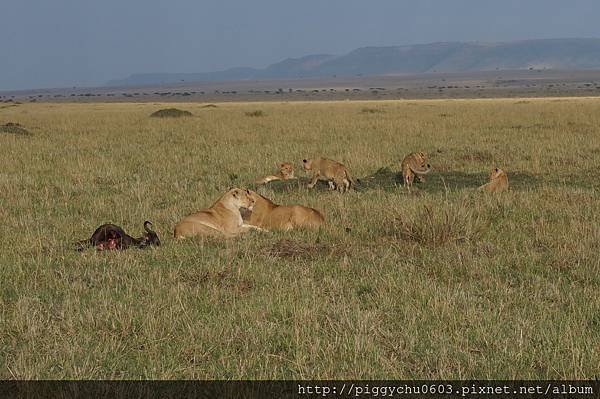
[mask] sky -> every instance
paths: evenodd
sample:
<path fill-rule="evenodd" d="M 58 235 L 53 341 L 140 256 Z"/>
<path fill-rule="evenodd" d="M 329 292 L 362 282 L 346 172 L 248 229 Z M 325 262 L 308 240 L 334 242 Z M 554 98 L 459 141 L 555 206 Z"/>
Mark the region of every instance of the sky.
<path fill-rule="evenodd" d="M 546 38 L 600 37 L 600 1 L 592 0 L 279 0 L 0 0 L 0 91 L 37 88 L 100 86 L 112 79 L 124 78 L 134 73 L 159 72 L 208 72 L 240 66 L 263 67 L 290 57 L 299 57 L 310 54 L 344 54 L 358 47 L 399 45 L 448 41 L 479 41 L 488 42 Z"/>

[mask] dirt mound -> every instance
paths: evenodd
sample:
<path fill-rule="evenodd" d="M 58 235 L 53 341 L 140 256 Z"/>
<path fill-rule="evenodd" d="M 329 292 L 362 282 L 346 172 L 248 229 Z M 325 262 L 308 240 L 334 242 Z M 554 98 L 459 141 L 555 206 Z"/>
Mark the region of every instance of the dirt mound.
<path fill-rule="evenodd" d="M 182 110 L 175 108 L 168 108 L 166 109 L 162 109 L 155 112 L 150 115 L 152 117 L 181 117 L 192 116 L 192 113 L 188 111 Z"/>
<path fill-rule="evenodd" d="M 213 104 L 207 104 L 201 107 L 202 108 L 217 108 L 217 105 Z"/>
<path fill-rule="evenodd" d="M 27 136 L 30 136 L 31 134 L 28 130 L 24 128 L 18 123 L 9 122 L 3 125 L 0 125 L 0 133 L 8 133 Z"/>
<path fill-rule="evenodd" d="M 379 113 L 383 113 L 384 111 L 384 110 L 376 108 L 364 108 L 359 112 L 368 114 Z"/>

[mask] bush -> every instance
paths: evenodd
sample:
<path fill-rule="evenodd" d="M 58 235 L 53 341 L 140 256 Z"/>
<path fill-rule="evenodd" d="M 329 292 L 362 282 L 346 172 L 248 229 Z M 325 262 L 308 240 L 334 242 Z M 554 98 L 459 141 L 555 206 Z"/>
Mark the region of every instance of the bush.
<path fill-rule="evenodd" d="M 387 230 L 388 234 L 402 240 L 413 241 L 423 245 L 435 247 L 454 242 L 467 242 L 475 240 L 480 237 L 489 220 L 476 212 L 470 205 L 464 203 L 456 204 L 448 203 L 444 206 L 434 207 L 430 205 L 423 206 L 416 214 L 395 216 Z"/>

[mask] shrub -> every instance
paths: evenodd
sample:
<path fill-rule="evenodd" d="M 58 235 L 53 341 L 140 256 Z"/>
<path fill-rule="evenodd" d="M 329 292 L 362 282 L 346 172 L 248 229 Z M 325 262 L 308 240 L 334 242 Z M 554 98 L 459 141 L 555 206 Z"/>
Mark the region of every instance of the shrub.
<path fill-rule="evenodd" d="M 387 230 L 388 234 L 402 240 L 413 241 L 423 245 L 435 247 L 454 242 L 468 242 L 479 238 L 488 223 L 488 218 L 481 215 L 466 203 L 456 204 L 448 203 L 444 206 L 434 207 L 430 205 L 423 206 L 416 214 L 395 216 Z"/>

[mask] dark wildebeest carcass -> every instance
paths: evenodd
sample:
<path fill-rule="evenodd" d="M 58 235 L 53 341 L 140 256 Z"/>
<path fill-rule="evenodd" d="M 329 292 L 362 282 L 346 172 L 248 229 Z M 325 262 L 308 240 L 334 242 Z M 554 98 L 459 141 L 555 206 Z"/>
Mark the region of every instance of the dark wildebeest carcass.
<path fill-rule="evenodd" d="M 139 238 L 135 238 L 129 235 L 119 226 L 112 224 L 104 224 L 100 226 L 95 230 L 90 239 L 83 240 L 76 243 L 77 250 L 80 251 L 90 246 L 94 246 L 98 250 L 126 249 L 130 247 L 144 248 L 150 246 L 160 246 L 160 241 L 158 235 L 148 227 L 153 224 L 146 220 L 143 225 L 146 232 Z"/>

